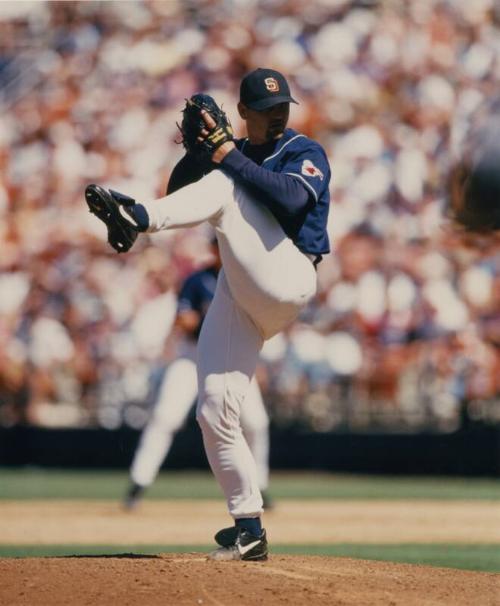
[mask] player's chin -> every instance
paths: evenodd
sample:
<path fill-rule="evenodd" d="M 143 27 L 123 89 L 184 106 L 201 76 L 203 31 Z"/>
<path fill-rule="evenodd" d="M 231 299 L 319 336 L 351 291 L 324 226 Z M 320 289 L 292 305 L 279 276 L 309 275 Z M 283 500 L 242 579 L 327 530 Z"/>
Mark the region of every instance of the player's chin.
<path fill-rule="evenodd" d="M 267 132 L 267 138 L 269 141 L 280 138 L 283 134 L 285 129 L 284 125 L 279 124 L 281 125 L 278 125 L 270 126 Z"/>

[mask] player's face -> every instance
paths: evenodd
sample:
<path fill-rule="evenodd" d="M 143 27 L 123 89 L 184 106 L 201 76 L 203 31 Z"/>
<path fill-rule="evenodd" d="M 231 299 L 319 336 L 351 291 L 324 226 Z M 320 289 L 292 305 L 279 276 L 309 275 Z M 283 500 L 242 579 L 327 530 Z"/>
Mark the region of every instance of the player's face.
<path fill-rule="evenodd" d="M 289 117 L 289 103 L 280 103 L 268 109 L 260 111 L 253 110 L 240 103 L 238 107 L 240 115 L 246 122 L 248 137 L 252 144 L 259 145 L 281 137 L 287 125 Z"/>

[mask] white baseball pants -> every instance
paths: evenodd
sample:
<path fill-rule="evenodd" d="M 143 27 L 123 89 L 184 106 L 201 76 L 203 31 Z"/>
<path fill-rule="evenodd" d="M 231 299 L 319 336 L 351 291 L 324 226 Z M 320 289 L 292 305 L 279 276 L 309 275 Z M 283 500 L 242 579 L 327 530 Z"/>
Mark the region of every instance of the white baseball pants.
<path fill-rule="evenodd" d="M 169 365 L 164 376 L 151 416 L 142 433 L 131 466 L 130 475 L 133 482 L 142 486 L 150 486 L 154 481 L 162 465 L 170 450 L 175 435 L 184 424 L 198 393 L 198 387 L 195 352 L 195 343 Z M 267 488 L 269 479 L 269 420 L 257 381 L 253 379 L 241 410 L 241 424 L 244 436 L 256 461 L 259 487 L 262 491 Z"/>
<path fill-rule="evenodd" d="M 197 417 L 201 427 L 207 456 L 213 471 L 224 492 L 230 514 L 235 518 L 258 516 L 263 512 L 256 465 L 241 429 L 242 406 L 257 364 L 258 355 L 264 341 L 281 331 L 294 320 L 316 291 L 316 272 L 310 260 L 295 247 L 271 213 L 245 190 L 219 170 L 215 170 L 204 178 L 165 197 L 144 205 L 150 219 L 149 232 L 191 226 L 207 221 L 215 228 L 223 266 L 219 276 L 215 295 L 204 322 L 198 345 L 198 375 L 199 393 Z"/>

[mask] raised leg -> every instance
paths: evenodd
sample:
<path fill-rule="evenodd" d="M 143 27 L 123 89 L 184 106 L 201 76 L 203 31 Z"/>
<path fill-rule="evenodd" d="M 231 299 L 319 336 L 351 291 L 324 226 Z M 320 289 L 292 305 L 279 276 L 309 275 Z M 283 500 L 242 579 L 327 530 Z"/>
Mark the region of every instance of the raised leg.
<path fill-rule="evenodd" d="M 219 171 L 215 170 L 201 180 L 186 186 L 169 195 L 154 201 L 140 204 L 147 212 L 149 220 L 148 232 L 156 232 L 161 230 L 195 226 L 203 222 L 216 219 L 222 211 L 234 198 L 234 182 Z"/>
<path fill-rule="evenodd" d="M 315 294 L 317 285 L 315 270 L 311 262 L 285 234 L 275 218 L 261 202 L 219 170 L 215 170 L 201 180 L 160 199 L 143 205 L 149 216 L 149 232 L 191 226 L 207 221 L 215 228 L 223 266 L 232 296 L 241 309 L 250 316 L 264 339 L 269 338 L 282 330 L 296 318 L 299 312 Z"/>

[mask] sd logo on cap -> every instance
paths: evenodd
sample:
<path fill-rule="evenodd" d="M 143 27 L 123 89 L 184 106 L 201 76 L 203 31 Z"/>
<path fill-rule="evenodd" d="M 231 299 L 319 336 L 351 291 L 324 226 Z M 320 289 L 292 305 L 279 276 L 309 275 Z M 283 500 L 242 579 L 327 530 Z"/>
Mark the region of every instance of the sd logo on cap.
<path fill-rule="evenodd" d="M 285 103 L 298 103 L 291 95 L 289 86 L 284 76 L 279 72 L 275 70 L 267 68 L 258 68 L 245 76 L 241 82 L 240 91 L 240 102 L 247 107 L 253 110 L 262 111 L 278 104 Z"/>

